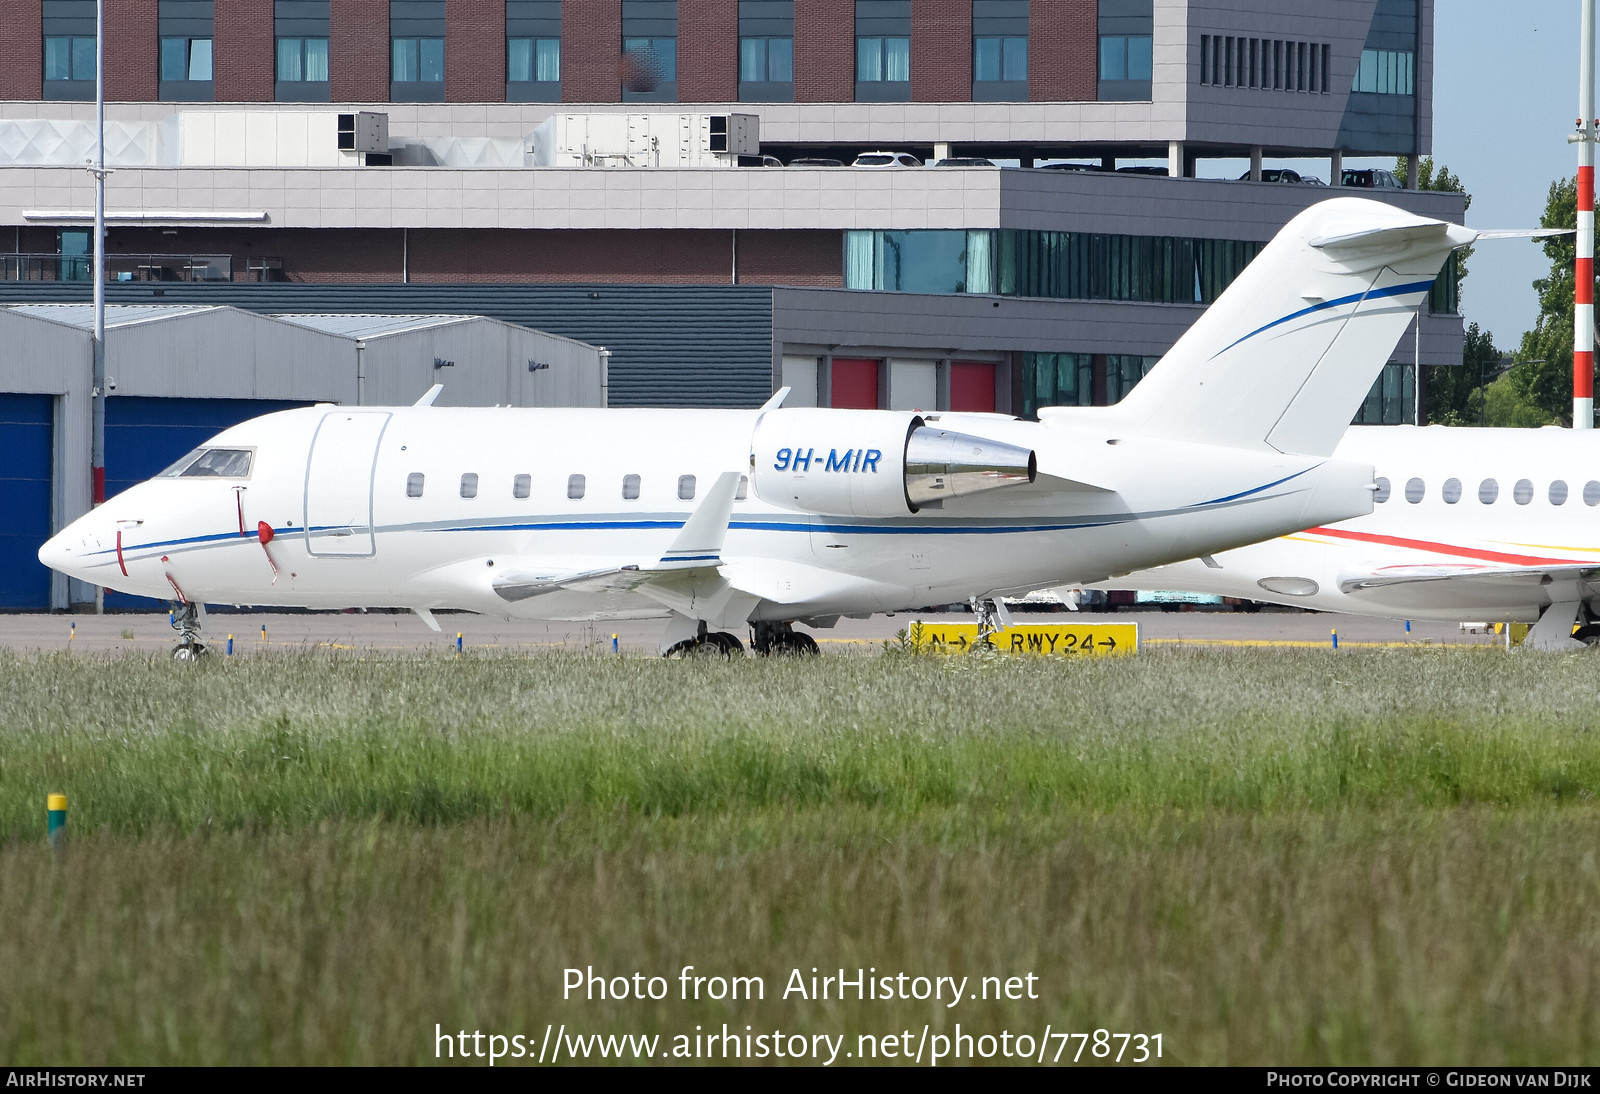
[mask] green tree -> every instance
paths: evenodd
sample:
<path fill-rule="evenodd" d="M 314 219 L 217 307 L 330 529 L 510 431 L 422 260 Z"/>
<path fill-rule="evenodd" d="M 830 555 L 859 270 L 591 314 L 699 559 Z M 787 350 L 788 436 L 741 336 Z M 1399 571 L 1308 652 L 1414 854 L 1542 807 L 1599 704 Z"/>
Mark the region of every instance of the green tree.
<path fill-rule="evenodd" d="M 1468 323 L 1464 341 L 1463 364 L 1459 366 L 1427 366 L 1424 391 L 1426 419 L 1429 423 L 1456 426 L 1477 425 L 1486 418 L 1483 389 L 1488 382 L 1496 378 L 1501 368 L 1501 354 L 1494 344 L 1492 332 L 1481 331 L 1477 323 Z"/>
<path fill-rule="evenodd" d="M 1564 234 L 1536 240 L 1552 263 L 1549 275 L 1532 283 L 1539 296 L 1540 310 L 1534 329 L 1524 333 L 1516 355 L 1518 366 L 1506 374 L 1509 389 L 1517 401 L 1538 411 L 1547 423 L 1571 425 L 1572 371 L 1575 297 L 1575 235 Z M 1541 227 L 1576 229 L 1576 184 L 1575 179 L 1561 179 L 1551 184 Z"/>

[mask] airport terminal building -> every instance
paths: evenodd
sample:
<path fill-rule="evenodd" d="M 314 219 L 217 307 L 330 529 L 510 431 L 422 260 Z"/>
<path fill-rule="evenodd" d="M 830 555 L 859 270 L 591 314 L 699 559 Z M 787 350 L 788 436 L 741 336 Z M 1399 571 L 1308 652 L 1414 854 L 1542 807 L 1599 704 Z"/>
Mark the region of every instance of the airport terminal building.
<path fill-rule="evenodd" d="M 1334 192 L 1376 197 L 1428 216 L 1462 220 L 1461 196 L 1385 186 L 1381 173 L 1344 171 L 1347 158 L 1430 153 L 1433 0 L 1351 0 L 1331 6 L 1248 0 L 136 0 L 106 5 L 107 300 L 131 309 L 174 306 L 263 317 L 261 349 L 248 370 L 232 354 L 144 361 L 109 396 L 111 422 L 156 416 L 146 428 L 243 419 L 263 405 L 404 398 L 403 386 L 436 376 L 471 400 L 529 402 L 550 397 L 552 374 L 532 370 L 491 390 L 464 379 L 469 368 L 508 369 L 421 348 L 369 391 L 329 392 L 291 367 L 294 315 L 474 316 L 567 346 L 602 378 L 598 396 L 577 382 L 557 398 L 622 406 L 754 406 L 786 384 L 793 404 L 1034 412 L 1041 405 L 1119 400 L 1291 216 Z M 87 301 L 94 184 L 94 0 L 19 0 L 0 56 L 0 302 L 30 309 Z M 82 331 L 0 369 L 1 452 L 33 477 L 0 481 L 0 505 L 26 516 L 3 549 L 0 608 L 68 607 L 67 590 L 23 581 L 33 541 L 79 514 L 89 498 Z M 1415 365 L 1460 363 L 1462 336 L 1452 264 L 1363 410 L 1363 421 L 1412 420 Z M 1324 182 L 1377 183 L 1357 189 L 1280 182 L 1275 160 L 1322 160 Z M 846 166 L 873 151 L 963 166 Z M 1244 180 L 1198 177 L 1215 158 L 1248 163 Z M 215 374 L 185 385 L 178 368 Z"/>

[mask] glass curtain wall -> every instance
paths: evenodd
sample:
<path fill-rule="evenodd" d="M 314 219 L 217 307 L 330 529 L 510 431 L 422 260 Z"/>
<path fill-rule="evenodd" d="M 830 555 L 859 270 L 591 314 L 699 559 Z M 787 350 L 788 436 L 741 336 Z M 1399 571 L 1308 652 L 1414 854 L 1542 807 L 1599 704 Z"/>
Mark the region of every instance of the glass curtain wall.
<path fill-rule="evenodd" d="M 1093 356 L 1085 353 L 1024 353 L 1023 358 L 1023 415 L 1034 419 L 1040 407 L 1065 405 L 1087 406 L 1092 404 L 1093 374 Z"/>
<path fill-rule="evenodd" d="M 1081 233 L 978 229 L 966 230 L 850 231 L 846 233 L 845 278 L 847 288 L 930 293 L 976 293 L 1071 299 L 1211 304 L 1265 245 L 1261 242 Z"/>

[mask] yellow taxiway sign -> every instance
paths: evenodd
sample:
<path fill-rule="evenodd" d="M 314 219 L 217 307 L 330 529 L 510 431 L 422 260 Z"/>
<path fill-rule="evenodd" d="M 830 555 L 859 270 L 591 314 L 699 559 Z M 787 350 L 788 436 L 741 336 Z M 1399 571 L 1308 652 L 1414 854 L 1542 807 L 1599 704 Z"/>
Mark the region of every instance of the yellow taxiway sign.
<path fill-rule="evenodd" d="M 1022 624 L 1003 629 L 991 637 L 991 644 L 998 653 L 1082 656 L 1103 656 L 1136 653 L 1138 648 L 1138 625 L 1133 623 L 1095 624 Z M 971 650 L 978 637 L 978 624 L 938 624 L 915 621 L 909 627 L 909 637 L 915 646 L 943 652 L 959 653 Z"/>

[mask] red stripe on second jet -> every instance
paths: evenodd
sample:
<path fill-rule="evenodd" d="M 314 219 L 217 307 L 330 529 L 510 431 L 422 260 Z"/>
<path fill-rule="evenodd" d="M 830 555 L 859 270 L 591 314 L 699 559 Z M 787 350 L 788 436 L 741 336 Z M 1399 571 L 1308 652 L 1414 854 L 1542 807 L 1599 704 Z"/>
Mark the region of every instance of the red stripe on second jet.
<path fill-rule="evenodd" d="M 1464 548 L 1448 544 L 1369 533 L 1319 527 L 1307 529 L 1307 533 L 1342 539 L 1379 544 L 1478 560 L 1524 566 L 1580 564 L 1587 560 L 1524 555 Z"/>

